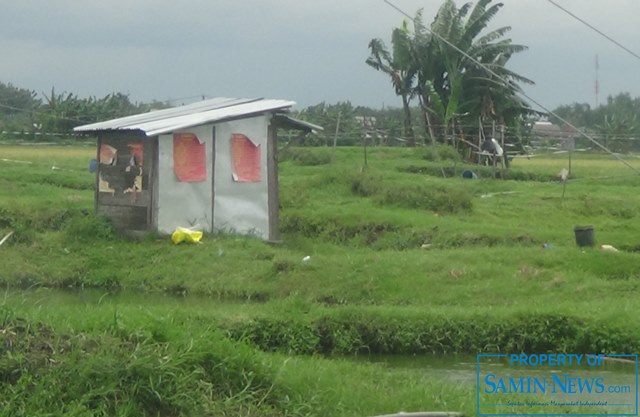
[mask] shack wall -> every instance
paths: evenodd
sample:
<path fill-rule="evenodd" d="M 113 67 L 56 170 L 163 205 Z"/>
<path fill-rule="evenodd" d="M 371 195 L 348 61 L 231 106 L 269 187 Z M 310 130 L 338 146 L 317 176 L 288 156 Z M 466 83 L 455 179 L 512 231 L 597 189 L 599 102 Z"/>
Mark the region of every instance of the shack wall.
<path fill-rule="evenodd" d="M 246 234 L 253 234 L 263 239 L 268 239 L 270 234 L 269 221 L 268 176 L 268 133 L 271 114 L 250 117 L 216 124 L 215 178 L 213 205 L 213 226 L 215 230 Z"/>
<path fill-rule="evenodd" d="M 193 227 L 199 230 L 211 231 L 213 226 L 212 217 L 212 205 L 213 198 L 212 191 L 214 151 L 214 128 L 212 123 L 165 135 L 160 135 L 158 139 L 158 158 L 159 168 L 157 178 L 157 197 L 156 201 L 157 229 L 160 233 L 172 233 L 176 227 Z"/>
<path fill-rule="evenodd" d="M 169 234 L 177 227 L 192 227 L 206 231 L 221 231 L 233 233 L 252 234 L 264 239 L 277 237 L 277 209 L 277 197 L 269 196 L 269 191 L 277 193 L 277 176 L 274 149 L 275 131 L 270 126 L 271 115 L 267 114 L 213 124 L 204 125 L 148 139 L 142 132 L 109 132 L 100 135 L 98 141 L 98 156 L 100 161 L 97 176 L 96 206 L 98 213 L 107 215 L 119 229 L 134 231 L 154 230 Z"/>
<path fill-rule="evenodd" d="M 109 217 L 116 228 L 127 231 L 148 231 L 152 226 L 152 212 L 151 207 L 153 188 L 150 181 L 154 167 L 155 144 L 147 140 L 145 136 L 139 132 L 115 132 L 98 135 L 98 160 L 96 200 L 96 212 Z"/>

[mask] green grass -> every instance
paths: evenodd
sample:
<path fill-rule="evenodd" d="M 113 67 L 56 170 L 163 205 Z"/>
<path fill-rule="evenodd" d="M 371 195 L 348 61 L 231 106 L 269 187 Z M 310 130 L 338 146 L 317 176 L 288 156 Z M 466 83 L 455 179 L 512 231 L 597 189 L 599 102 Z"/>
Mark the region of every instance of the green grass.
<path fill-rule="evenodd" d="M 321 354 L 414 354 L 525 351 L 637 352 L 640 342 L 638 325 L 640 225 L 638 215 L 640 177 L 619 162 L 603 155 L 576 153 L 572 159 L 572 178 L 565 187 L 552 179 L 568 164 L 567 154 L 514 160 L 511 169 L 491 180 L 491 170 L 463 165 L 442 150 L 371 148 L 364 168 L 362 148 L 294 149 L 280 165 L 282 244 L 273 246 L 252 238 L 208 234 L 200 245 L 172 245 L 168 237 L 152 236 L 134 241 L 119 236 L 105 220 L 92 215 L 94 178 L 86 169 L 96 150 L 90 147 L 41 147 L 1 146 L 0 161 L 0 238 L 10 231 L 16 232 L 0 249 L 0 283 L 10 289 L 2 302 L 6 313 L 3 337 L 25 323 L 36 333 L 26 335 L 19 362 L 15 351 L 5 349 L 0 365 L 29 372 L 6 388 L 6 415 L 35 415 L 46 409 L 71 415 L 365 415 L 431 409 L 461 410 L 473 415 L 474 387 L 457 387 L 413 373 L 315 356 Z M 576 247 L 573 227 L 593 224 L 597 243 L 614 245 L 621 252 Z M 97 357 L 95 366 L 108 374 L 87 387 L 80 382 L 96 377 L 85 363 L 84 351 Z M 232 380 L 229 386 L 205 369 L 207 350 L 221 363 L 213 368 Z M 41 339 L 56 349 L 48 364 L 32 343 Z M 464 168 L 481 172 L 479 181 L 460 178 Z M 81 375 L 67 396 L 62 388 L 71 375 Z M 35 387 L 49 384 L 59 401 Z M 72 290 L 72 295 L 44 291 L 43 287 Z M 106 389 L 118 393 L 95 400 Z M 157 377 L 168 383 L 158 392 Z M 184 397 L 184 392 L 193 392 L 198 401 Z M 639 159 L 627 158 L 640 169 Z"/>
<path fill-rule="evenodd" d="M 0 366 L 1 415 L 36 415 L 45 411 L 57 415 L 253 415 L 262 416 L 285 415 L 372 415 L 388 411 L 453 408 L 472 412 L 471 387 L 462 388 L 426 376 L 408 372 L 392 377 L 380 366 L 354 363 L 344 359 L 325 359 L 318 357 L 293 357 L 259 352 L 241 343 L 228 340 L 212 325 L 208 314 L 194 312 L 189 308 L 165 308 L 156 304 L 139 307 L 103 302 L 89 306 L 69 304 L 68 300 L 54 307 L 17 306 L 15 310 L 4 306 L 2 328 L 6 346 Z M 403 384 L 397 384 L 396 377 L 402 377 Z M 41 324 L 44 316 L 49 324 Z"/>

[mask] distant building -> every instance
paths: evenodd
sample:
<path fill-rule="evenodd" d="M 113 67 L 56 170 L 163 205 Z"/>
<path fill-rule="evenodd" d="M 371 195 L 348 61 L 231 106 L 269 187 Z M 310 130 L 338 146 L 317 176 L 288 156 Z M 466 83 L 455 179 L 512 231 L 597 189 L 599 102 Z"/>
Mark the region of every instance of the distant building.
<path fill-rule="evenodd" d="M 575 149 L 575 140 L 578 135 L 575 130 L 566 125 L 560 126 L 547 121 L 538 121 L 534 123 L 531 133 L 533 137 L 532 144 L 535 147 L 548 146 L 552 148 L 556 148 L 566 150 L 571 150 Z"/>

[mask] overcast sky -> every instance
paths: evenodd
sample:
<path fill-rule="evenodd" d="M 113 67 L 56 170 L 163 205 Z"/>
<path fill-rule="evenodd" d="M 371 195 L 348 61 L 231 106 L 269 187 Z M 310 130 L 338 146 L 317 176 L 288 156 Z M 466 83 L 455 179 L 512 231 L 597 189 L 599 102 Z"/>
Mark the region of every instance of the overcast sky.
<path fill-rule="evenodd" d="M 41 93 L 55 90 L 76 93 L 81 97 L 102 96 L 112 92 L 128 93 L 133 101 L 180 99 L 197 95 L 215 96 L 284 98 L 295 100 L 299 108 L 324 101 L 331 103 L 349 100 L 354 104 L 375 107 L 401 105 L 386 76 L 365 65 L 370 38 L 379 37 L 389 44 L 392 28 L 401 25 L 403 16 L 380 0 L 3 0 L 0 19 L 0 81 Z M 505 25 L 513 27 L 509 37 L 516 43 L 529 46 L 529 50 L 512 57 L 509 68 L 537 82 L 525 91 L 548 108 L 578 102 L 595 103 L 595 55 L 599 55 L 600 103 L 609 95 L 625 91 L 640 97 L 640 61 L 572 18 L 545 0 L 504 0 L 504 7 L 492 22 L 491 30 Z M 640 54 L 640 0 L 555 0 L 633 51 Z M 432 22 L 441 0 L 393 0 L 397 6 L 412 15 L 423 7 L 425 22 Z"/>

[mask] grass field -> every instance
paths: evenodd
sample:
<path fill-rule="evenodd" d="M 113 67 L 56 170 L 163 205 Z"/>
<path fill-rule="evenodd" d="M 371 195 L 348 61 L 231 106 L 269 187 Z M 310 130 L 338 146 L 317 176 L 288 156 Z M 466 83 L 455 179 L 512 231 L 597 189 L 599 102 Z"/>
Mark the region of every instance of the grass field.
<path fill-rule="evenodd" d="M 207 235 L 202 244 L 173 246 L 167 237 L 153 236 L 134 241 L 118 236 L 105 220 L 93 217 L 93 176 L 86 167 L 95 154 L 92 146 L 0 146 L 0 238 L 12 230 L 15 234 L 0 247 L 0 282 L 10 290 L 1 302 L 5 353 L 0 363 L 5 415 L 65 414 L 70 415 L 368 415 L 432 409 L 474 412 L 475 390 L 410 372 L 317 356 L 378 353 L 412 355 L 491 352 L 638 352 L 640 325 L 633 319 L 640 306 L 638 295 L 640 236 L 638 174 L 609 156 L 574 153 L 571 177 L 565 187 L 553 179 L 568 163 L 567 153 L 516 160 L 494 180 L 491 168 L 470 167 L 427 149 L 370 148 L 365 168 L 362 148 L 294 149 L 284 155 L 280 167 L 283 244 L 273 246 L 254 239 L 227 235 Z M 597 243 L 615 246 L 619 253 L 576 247 L 573 227 L 593 224 Z M 467 168 L 480 173 L 480 180 L 464 180 L 460 174 Z M 115 292 L 124 297 L 116 304 L 100 296 Z M 71 375 L 80 375 L 76 385 L 64 386 Z M 46 288 L 72 291 L 72 299 Z M 640 159 L 628 157 L 629 162 L 640 170 Z M 160 297 L 159 301 L 145 302 L 146 297 Z"/>

